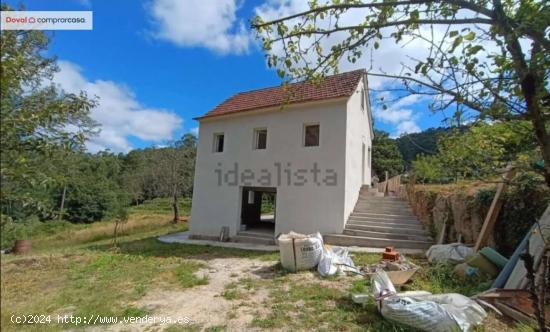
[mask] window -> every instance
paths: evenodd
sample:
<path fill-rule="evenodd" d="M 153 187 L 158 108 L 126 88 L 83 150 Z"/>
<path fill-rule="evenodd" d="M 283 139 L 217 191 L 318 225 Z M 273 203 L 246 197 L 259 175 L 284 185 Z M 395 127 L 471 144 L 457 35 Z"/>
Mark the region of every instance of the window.
<path fill-rule="evenodd" d="M 263 128 L 265 129 L 256 129 L 254 132 L 254 148 L 257 149 L 266 149 L 267 143 L 267 129 Z"/>
<path fill-rule="evenodd" d="M 216 152 L 223 152 L 224 148 L 224 134 L 222 133 L 216 133 L 215 135 L 214 133 L 214 138 L 213 151 Z"/>
<path fill-rule="evenodd" d="M 365 102 L 366 100 L 365 91 L 363 88 L 361 91 L 361 106 L 362 110 L 365 110 Z"/>
<path fill-rule="evenodd" d="M 304 128 L 304 146 L 308 147 L 315 146 L 319 146 L 319 142 L 320 126 L 319 124 L 314 124 L 310 125 L 305 125 Z"/>

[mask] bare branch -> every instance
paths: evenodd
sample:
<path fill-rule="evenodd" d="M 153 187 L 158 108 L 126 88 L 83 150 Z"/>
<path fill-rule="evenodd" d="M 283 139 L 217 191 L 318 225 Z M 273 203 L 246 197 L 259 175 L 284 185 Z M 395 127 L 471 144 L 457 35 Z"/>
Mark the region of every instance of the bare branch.
<path fill-rule="evenodd" d="M 256 29 L 272 25 L 290 20 L 296 18 L 305 16 L 311 14 L 316 14 L 332 10 L 342 10 L 362 8 L 375 8 L 390 7 L 414 5 L 428 4 L 432 4 L 434 1 L 422 0 L 410 0 L 406 1 L 389 1 L 377 3 L 346 4 L 342 4 L 323 6 L 315 8 L 295 14 L 284 17 L 267 22 L 259 23 L 252 23 L 250 27 Z M 493 13 L 489 10 L 479 6 L 469 1 L 457 0 L 445 0 L 440 2 L 457 5 L 488 17 L 493 17 Z"/>

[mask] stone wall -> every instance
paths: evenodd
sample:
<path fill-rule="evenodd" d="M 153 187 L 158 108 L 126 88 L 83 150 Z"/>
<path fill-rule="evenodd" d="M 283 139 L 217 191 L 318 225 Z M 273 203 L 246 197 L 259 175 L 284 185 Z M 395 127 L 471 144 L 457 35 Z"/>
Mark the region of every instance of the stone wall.
<path fill-rule="evenodd" d="M 474 244 L 481 229 L 488 206 L 483 206 L 476 202 L 475 192 L 473 193 L 460 190 L 449 192 L 440 192 L 431 190 L 422 186 L 407 186 L 401 193 L 403 197 L 409 201 L 415 214 L 431 233 L 436 242 L 439 238 L 442 227 L 446 227 L 443 243 L 450 243 L 459 241 L 468 244 Z M 491 234 L 489 241 L 489 245 L 494 244 L 494 239 Z"/>
<path fill-rule="evenodd" d="M 494 196 L 496 184 L 479 182 L 462 185 L 413 185 L 409 184 L 400 191 L 400 195 L 409 201 L 415 213 L 423 224 L 430 230 L 435 241 L 439 240 L 439 234 L 445 224 L 447 228 L 443 243 L 450 243 L 459 241 L 468 244 L 474 244 L 482 227 L 483 222 Z M 550 203 L 550 192 L 540 176 L 527 173 L 518 175 L 503 196 L 503 205 L 496 222 L 494 230 L 489 236 L 488 245 L 493 247 L 506 256 L 511 255 L 519 243 L 527 233 L 533 224 L 543 213 Z"/>

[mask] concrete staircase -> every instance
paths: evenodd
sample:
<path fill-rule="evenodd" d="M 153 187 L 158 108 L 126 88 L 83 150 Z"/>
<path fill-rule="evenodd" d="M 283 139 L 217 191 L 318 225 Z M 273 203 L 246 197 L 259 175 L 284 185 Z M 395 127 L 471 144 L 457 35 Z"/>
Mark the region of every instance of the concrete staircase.
<path fill-rule="evenodd" d="M 330 234 L 324 235 L 325 243 L 343 246 L 354 246 L 380 248 L 392 246 L 398 249 L 428 249 L 432 244 L 432 239 L 414 215 L 408 203 L 400 198 L 392 197 L 385 197 L 374 188 L 363 186 L 360 191 L 359 197 L 355 207 L 346 224 L 343 234 Z"/>
<path fill-rule="evenodd" d="M 273 233 L 269 234 L 264 231 L 257 231 L 253 230 L 239 231 L 236 236 L 230 240 L 234 242 L 245 243 L 250 243 L 268 245 L 275 245 L 275 241 Z"/>

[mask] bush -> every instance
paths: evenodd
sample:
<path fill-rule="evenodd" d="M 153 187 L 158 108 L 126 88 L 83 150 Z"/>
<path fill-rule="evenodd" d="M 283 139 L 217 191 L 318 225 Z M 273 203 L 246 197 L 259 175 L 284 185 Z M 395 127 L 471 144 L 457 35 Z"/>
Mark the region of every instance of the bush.
<path fill-rule="evenodd" d="M 42 236 L 53 235 L 73 226 L 71 223 L 66 221 L 49 221 L 45 222 L 41 221 L 36 217 L 32 217 L 21 221 L 15 221 L 8 216 L 2 215 L 1 218 L 1 248 L 7 248 L 12 247 L 15 241 L 19 239 L 31 239 L 39 235 Z"/>
<path fill-rule="evenodd" d="M 504 255 L 511 255 L 519 243 L 524 237 L 535 221 L 540 218 L 550 203 L 550 191 L 548 190 L 542 177 L 533 173 L 525 173 L 519 175 L 514 179 L 514 183 L 505 195 L 505 201 L 499 215 L 498 222 L 495 228 L 495 238 L 499 252 Z"/>
<path fill-rule="evenodd" d="M 423 183 L 442 182 L 446 181 L 442 181 L 447 175 L 444 168 L 443 164 L 440 159 L 437 155 L 422 155 L 412 162 L 415 176 L 417 180 Z"/>
<path fill-rule="evenodd" d="M 89 183 L 82 185 L 71 186 L 68 190 L 65 206 L 65 218 L 70 221 L 81 223 L 89 223 L 116 216 L 119 212 L 122 206 L 126 206 L 128 201 L 128 197 L 116 188 L 112 188 L 109 183 Z"/>

